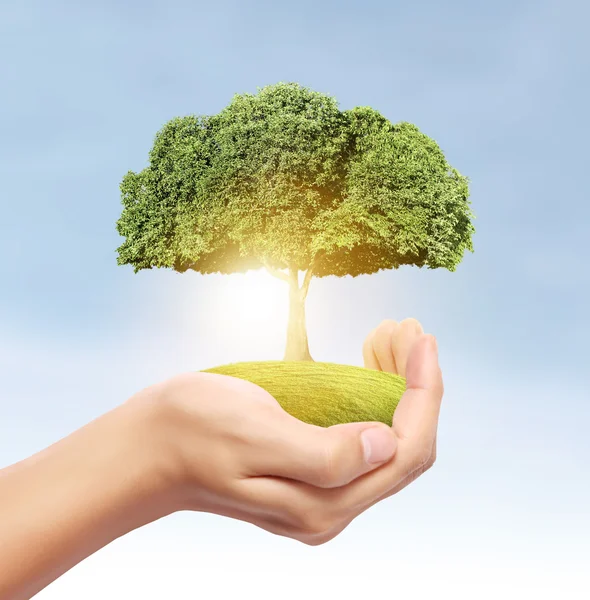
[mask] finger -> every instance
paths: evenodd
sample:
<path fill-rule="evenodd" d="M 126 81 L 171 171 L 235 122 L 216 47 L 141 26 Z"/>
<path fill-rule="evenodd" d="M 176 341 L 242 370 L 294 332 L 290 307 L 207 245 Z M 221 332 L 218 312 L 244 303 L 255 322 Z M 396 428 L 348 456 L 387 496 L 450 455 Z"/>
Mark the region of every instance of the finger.
<path fill-rule="evenodd" d="M 436 434 L 439 414 L 443 393 L 443 386 L 442 375 L 438 361 L 438 353 L 436 339 L 431 335 L 422 334 L 416 340 L 409 354 L 406 371 L 406 391 L 402 397 L 395 411 L 392 425 L 398 439 L 411 441 L 419 444 L 427 443 L 430 449 Z"/>
<path fill-rule="evenodd" d="M 336 511 L 331 513 L 328 509 L 328 503 L 323 501 L 322 493 L 333 491 L 323 489 L 298 481 L 277 477 L 260 476 L 246 478 L 238 481 L 234 490 L 235 497 L 246 512 L 250 513 L 250 520 L 271 520 L 288 530 L 314 534 L 330 528 L 336 525 Z"/>
<path fill-rule="evenodd" d="M 373 340 L 376 328 L 369 333 L 364 342 L 362 351 L 364 364 L 364 367 L 369 369 L 380 370 L 380 366 L 377 358 L 374 351 L 373 346 Z"/>
<path fill-rule="evenodd" d="M 340 487 L 378 467 L 392 457 L 396 449 L 396 440 L 392 428 L 380 422 L 350 423 L 325 428 L 307 424 L 285 413 L 281 413 L 281 417 L 277 414 L 266 426 L 257 426 L 256 439 L 252 444 L 252 448 L 256 448 L 256 455 L 251 457 L 252 475 L 276 476 L 292 479 L 323 488 Z"/>
<path fill-rule="evenodd" d="M 399 325 L 396 321 L 390 320 L 385 320 L 376 329 L 372 340 L 373 350 L 379 364 L 379 370 L 389 372 L 394 374 L 398 373 L 396 362 L 393 352 L 392 345 L 392 340 L 395 336 Z"/>
<path fill-rule="evenodd" d="M 347 498 L 344 502 L 349 506 L 364 506 L 398 486 L 407 478 L 427 465 L 431 459 L 433 446 L 436 434 L 443 390 L 442 377 L 439 366 L 434 336 L 423 335 L 416 342 L 410 353 L 407 369 L 407 388 L 394 414 L 392 429 L 398 440 L 398 446 L 393 459 L 376 471 L 367 474 L 350 484 L 346 489 Z"/>
<path fill-rule="evenodd" d="M 242 480 L 241 484 L 240 502 L 253 507 L 252 515 L 247 518 L 239 517 L 277 535 L 289 537 L 310 545 L 323 544 L 339 535 L 354 519 L 374 505 L 397 493 L 416 479 L 434 464 L 436 456 L 436 435 L 430 461 L 406 476 L 400 483 L 377 498 L 372 498 L 363 505 L 347 505 L 345 494 L 347 488 L 322 489 L 300 482 L 271 477 L 258 477 Z"/>
<path fill-rule="evenodd" d="M 206 507 L 204 511 L 249 523 L 276 535 L 301 540 L 302 532 L 290 519 L 285 517 L 286 511 L 284 506 L 290 502 L 294 503 L 299 497 L 298 493 L 283 493 L 278 497 L 275 487 L 278 483 L 285 486 L 288 482 L 278 479 L 260 477 L 241 480 L 237 483 L 243 487 L 244 482 L 253 483 L 252 488 L 245 491 L 235 490 L 234 502 L 228 506 L 215 503 Z"/>
<path fill-rule="evenodd" d="M 243 489 L 240 495 L 240 501 L 254 507 L 253 514 L 248 518 L 239 517 L 273 533 L 299 540 L 309 545 L 323 544 L 339 535 L 354 519 L 374 505 L 397 493 L 413 481 L 433 464 L 436 453 L 436 441 L 435 439 L 430 465 L 409 475 L 393 489 L 361 506 L 347 506 L 343 493 L 347 488 L 320 489 L 304 483 L 271 477 L 259 477 L 242 480 Z"/>
<path fill-rule="evenodd" d="M 366 506 L 362 507 L 358 514 L 360 514 L 374 505 L 394 495 L 406 487 L 415 480 L 427 470 L 431 468 L 435 462 L 437 457 L 436 436 L 435 438 L 430 459 L 427 463 L 420 468 L 413 471 L 397 485 L 374 500 L 370 501 Z"/>
<path fill-rule="evenodd" d="M 340 533 L 357 516 L 342 511 L 333 500 L 340 488 L 322 489 L 300 482 L 274 477 L 255 477 L 241 480 L 235 490 L 236 498 L 243 507 L 239 519 L 253 523 L 266 530 L 279 535 L 296 539 L 310 545 L 318 545 L 328 541 Z"/>
<path fill-rule="evenodd" d="M 410 351 L 419 336 L 424 333 L 422 326 L 416 319 L 410 318 L 400 322 L 391 341 L 392 350 L 398 374 L 404 378 L 406 375 L 406 367 Z"/>

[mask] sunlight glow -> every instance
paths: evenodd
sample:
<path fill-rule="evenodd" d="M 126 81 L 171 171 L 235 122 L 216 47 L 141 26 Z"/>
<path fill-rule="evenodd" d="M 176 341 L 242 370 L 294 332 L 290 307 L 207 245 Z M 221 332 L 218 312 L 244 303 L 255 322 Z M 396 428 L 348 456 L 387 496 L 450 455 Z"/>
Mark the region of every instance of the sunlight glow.
<path fill-rule="evenodd" d="M 244 345 L 245 357 L 267 348 L 269 344 L 279 344 L 281 349 L 285 341 L 289 306 L 289 287 L 287 283 L 272 276 L 264 269 L 241 274 L 226 275 L 216 280 L 214 286 L 208 281 L 207 305 L 201 314 L 207 318 L 207 323 L 202 323 L 206 329 L 215 328 L 209 335 L 224 344 L 231 343 L 233 347 Z"/>
<path fill-rule="evenodd" d="M 281 322 L 286 318 L 288 306 L 288 283 L 278 280 L 263 269 L 256 271 L 251 271 L 245 274 L 235 274 L 228 278 L 224 291 L 217 299 L 229 313 L 233 314 L 242 321 L 256 323 L 267 322 L 278 318 Z"/>

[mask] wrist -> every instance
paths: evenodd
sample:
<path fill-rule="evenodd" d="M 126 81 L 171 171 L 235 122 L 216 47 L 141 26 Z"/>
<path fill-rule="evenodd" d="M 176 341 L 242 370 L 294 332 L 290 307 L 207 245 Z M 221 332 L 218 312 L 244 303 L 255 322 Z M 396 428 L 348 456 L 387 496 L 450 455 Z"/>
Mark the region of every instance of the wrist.
<path fill-rule="evenodd" d="M 161 510 L 166 514 L 186 510 L 208 511 L 216 506 L 219 499 L 212 490 L 218 487 L 218 470 L 211 458 L 211 447 L 218 441 L 214 433 L 215 423 L 210 421 L 210 412 L 207 408 L 208 403 L 219 391 L 216 384 L 206 374 L 194 373 L 184 373 L 146 389 L 137 394 L 126 403 L 127 419 L 136 424 L 134 435 L 134 446 L 142 456 L 151 482 L 160 490 L 156 495 L 161 499 Z M 215 502 L 210 500 L 215 495 Z"/>
<path fill-rule="evenodd" d="M 173 408 L 165 401 L 165 384 L 160 384 L 142 391 L 117 408 L 127 449 L 129 456 L 137 471 L 137 478 L 135 488 L 137 494 L 136 502 L 149 505 L 149 509 L 158 519 L 177 511 L 181 503 L 178 498 L 182 483 L 179 472 L 172 426 L 174 419 Z"/>

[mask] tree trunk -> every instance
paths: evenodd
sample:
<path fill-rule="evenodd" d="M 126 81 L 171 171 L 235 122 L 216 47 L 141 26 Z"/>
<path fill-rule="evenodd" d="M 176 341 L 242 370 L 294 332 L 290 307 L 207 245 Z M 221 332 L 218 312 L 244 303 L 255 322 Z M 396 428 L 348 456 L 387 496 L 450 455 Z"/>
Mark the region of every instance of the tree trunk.
<path fill-rule="evenodd" d="M 307 288 L 300 289 L 298 281 L 298 271 L 291 269 L 289 273 L 289 280 L 290 288 L 289 293 L 290 299 L 286 349 L 284 359 L 286 361 L 313 361 L 309 351 L 308 341 L 305 318 L 305 303 Z"/>

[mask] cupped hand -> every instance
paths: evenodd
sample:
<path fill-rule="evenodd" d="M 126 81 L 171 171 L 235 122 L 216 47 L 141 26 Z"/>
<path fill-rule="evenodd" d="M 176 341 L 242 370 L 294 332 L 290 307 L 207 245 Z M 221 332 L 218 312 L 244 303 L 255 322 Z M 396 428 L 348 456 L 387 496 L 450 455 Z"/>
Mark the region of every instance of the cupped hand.
<path fill-rule="evenodd" d="M 408 465 L 406 477 L 378 498 L 378 501 L 394 494 L 402 489 L 431 467 L 436 459 L 436 447 L 439 412 L 444 391 L 442 375 L 438 361 L 438 350 L 435 336 L 425 334 L 419 321 L 410 318 L 399 322 L 388 320 L 384 321 L 367 336 L 363 346 L 364 367 L 400 375 L 407 380 L 406 391 L 399 403 L 393 417 L 392 429 L 400 445 L 401 456 L 397 459 L 398 465 L 404 462 Z"/>
<path fill-rule="evenodd" d="M 368 336 L 363 348 L 366 367 L 397 373 L 407 378 L 407 389 L 395 412 L 392 428 L 377 422 L 345 424 L 324 428 L 304 423 L 285 412 L 270 394 L 250 382 L 223 375 L 208 373 L 187 373 L 143 391 L 138 398 L 147 396 L 161 408 L 159 439 L 162 445 L 161 458 L 169 479 L 176 488 L 174 510 L 190 510 L 214 513 L 252 523 L 268 531 L 312 545 L 324 543 L 336 536 L 358 515 L 375 503 L 397 492 L 434 463 L 439 409 L 443 391 L 434 338 L 424 334 L 417 320 L 399 322 L 385 321 Z"/>

